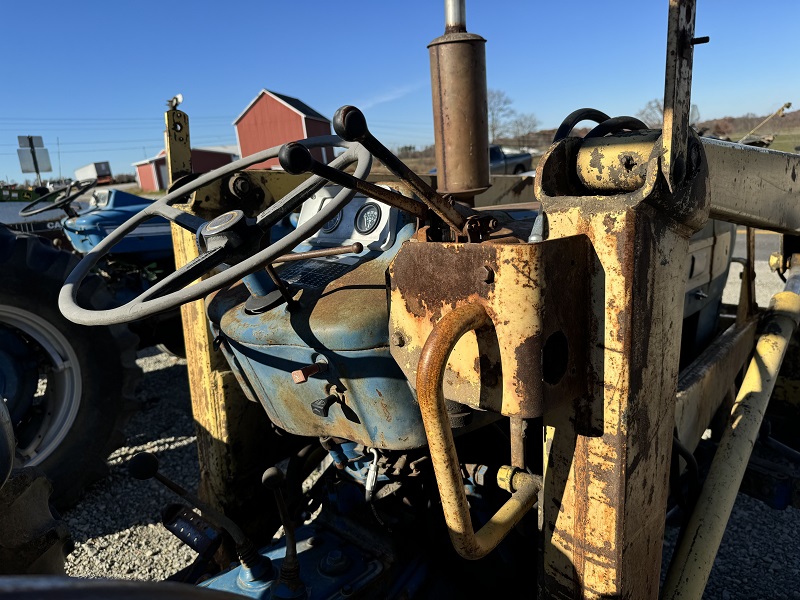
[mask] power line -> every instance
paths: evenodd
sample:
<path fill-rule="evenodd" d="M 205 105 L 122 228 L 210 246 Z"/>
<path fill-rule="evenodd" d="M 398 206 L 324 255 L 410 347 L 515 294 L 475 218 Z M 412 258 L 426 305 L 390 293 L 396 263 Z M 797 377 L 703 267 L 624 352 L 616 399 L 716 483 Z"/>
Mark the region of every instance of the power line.
<path fill-rule="evenodd" d="M 159 117 L 0 117 L 0 122 L 30 122 L 34 123 L 59 121 L 70 122 L 91 122 L 102 121 L 106 122 L 143 121 L 157 121 L 163 123 L 163 116 Z M 202 120 L 228 120 L 231 122 L 236 117 L 230 116 L 192 116 L 191 121 Z"/>

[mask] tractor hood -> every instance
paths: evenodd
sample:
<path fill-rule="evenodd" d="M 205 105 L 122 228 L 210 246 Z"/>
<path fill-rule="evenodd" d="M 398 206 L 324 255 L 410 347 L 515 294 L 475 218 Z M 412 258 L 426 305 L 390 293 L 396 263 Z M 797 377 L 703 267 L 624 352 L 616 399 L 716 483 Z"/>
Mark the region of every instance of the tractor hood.
<path fill-rule="evenodd" d="M 97 191 L 93 196 L 89 210 L 76 217 L 65 219 L 62 223 L 64 234 L 68 236 L 75 250 L 83 254 L 87 253 L 118 227 L 154 201 L 115 189 Z M 124 238 L 113 250 L 112 254 L 133 253 L 140 254 L 150 260 L 156 260 L 172 254 L 172 241 L 169 221 L 160 217 L 156 217 L 141 224 Z"/>

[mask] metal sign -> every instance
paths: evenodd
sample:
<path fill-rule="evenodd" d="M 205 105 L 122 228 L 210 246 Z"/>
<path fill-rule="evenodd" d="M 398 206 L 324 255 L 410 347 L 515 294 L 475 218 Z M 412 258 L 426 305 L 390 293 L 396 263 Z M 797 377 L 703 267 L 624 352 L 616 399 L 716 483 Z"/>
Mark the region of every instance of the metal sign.
<path fill-rule="evenodd" d="M 32 148 L 27 147 L 17 149 L 22 173 L 33 173 L 52 172 L 52 168 L 48 150 L 40 147 Z M 35 152 L 35 163 L 34 160 L 33 152 Z"/>
<path fill-rule="evenodd" d="M 43 138 L 40 136 L 18 136 L 18 142 L 20 148 L 28 148 L 32 147 L 39 148 L 44 148 L 43 142 Z"/>

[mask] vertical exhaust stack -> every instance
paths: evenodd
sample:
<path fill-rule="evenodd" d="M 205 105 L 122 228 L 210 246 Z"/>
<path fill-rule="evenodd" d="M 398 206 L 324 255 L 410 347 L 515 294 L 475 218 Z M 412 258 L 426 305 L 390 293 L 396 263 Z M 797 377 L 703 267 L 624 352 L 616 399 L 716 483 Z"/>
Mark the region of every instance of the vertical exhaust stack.
<path fill-rule="evenodd" d="M 480 36 L 466 32 L 465 0 L 445 0 L 446 32 L 428 45 L 430 56 L 438 191 L 471 204 L 475 195 L 489 188 L 490 184 L 485 46 L 486 40 Z"/>

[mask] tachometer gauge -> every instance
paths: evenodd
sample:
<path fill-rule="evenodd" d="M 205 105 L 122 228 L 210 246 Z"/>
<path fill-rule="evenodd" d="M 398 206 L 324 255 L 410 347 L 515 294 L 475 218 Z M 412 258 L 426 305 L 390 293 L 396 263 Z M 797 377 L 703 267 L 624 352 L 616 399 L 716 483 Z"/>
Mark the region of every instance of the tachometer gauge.
<path fill-rule="evenodd" d="M 358 210 L 355 220 L 355 228 L 357 232 L 363 235 L 366 235 L 374 231 L 377 227 L 381 219 L 381 209 L 377 204 L 371 203 L 367 203 Z"/>

